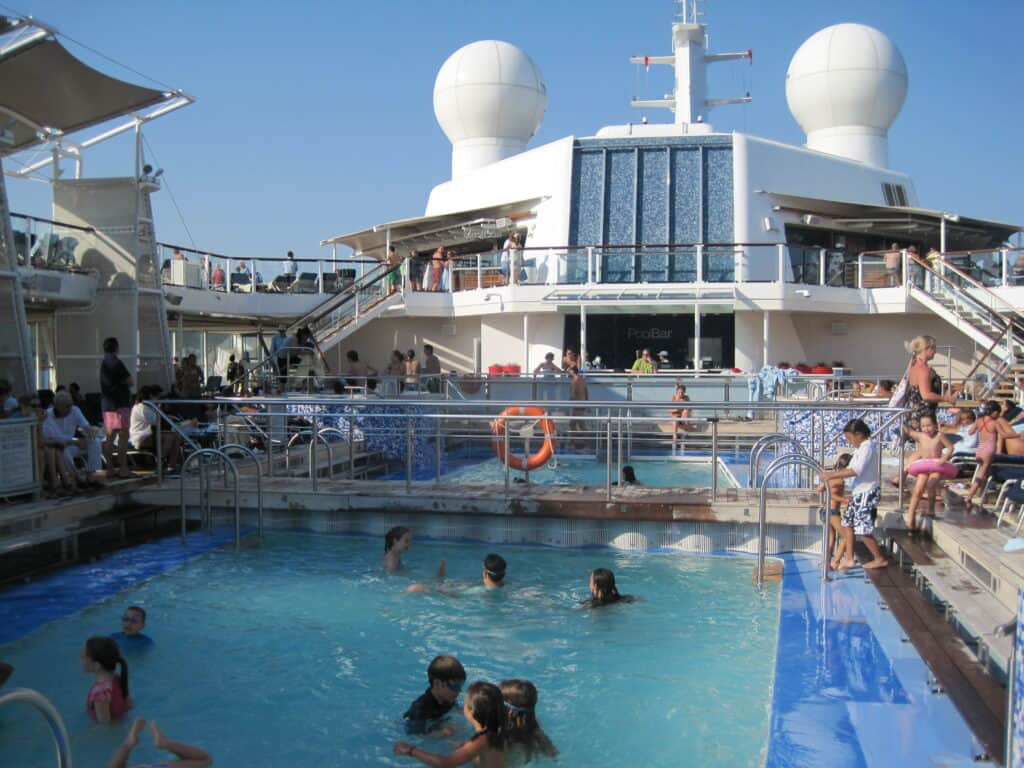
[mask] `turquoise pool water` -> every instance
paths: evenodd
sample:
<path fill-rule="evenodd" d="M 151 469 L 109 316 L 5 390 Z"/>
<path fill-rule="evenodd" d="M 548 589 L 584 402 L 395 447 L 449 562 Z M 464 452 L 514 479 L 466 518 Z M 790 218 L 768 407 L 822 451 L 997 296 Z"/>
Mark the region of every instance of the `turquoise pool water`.
<path fill-rule="evenodd" d="M 698 488 L 711 486 L 711 458 L 690 460 L 660 459 L 633 457 L 628 464 L 634 468 L 637 478 L 642 485 L 654 487 L 681 487 Z M 604 460 L 595 460 L 591 458 L 561 458 L 553 465 L 529 472 L 530 483 L 552 485 L 572 485 L 605 486 L 607 469 Z M 503 463 L 495 457 L 477 463 L 457 468 L 444 475 L 444 480 L 457 483 L 503 483 L 505 475 Z M 736 484 L 727 470 L 719 463 L 718 472 L 719 487 L 731 487 Z M 617 480 L 617 464 L 612 463 L 613 481 Z M 524 478 L 524 473 L 511 470 L 512 477 Z"/>
<path fill-rule="evenodd" d="M 91 679 L 80 670 L 79 653 L 85 637 L 116 630 L 123 607 L 136 602 L 149 610 L 147 631 L 158 643 L 146 656 L 129 658 L 135 714 L 159 721 L 168 734 L 207 746 L 220 767 L 418 765 L 390 753 L 393 740 L 404 737 L 399 716 L 426 687 L 425 668 L 434 655 L 451 652 L 462 660 L 471 678 L 495 681 L 514 676 L 530 678 L 540 690 L 539 718 L 560 751 L 562 766 L 760 766 L 766 752 L 779 611 L 779 587 L 771 584 L 762 596 L 751 587 L 751 562 L 748 558 L 417 542 L 405 559 L 409 570 L 390 577 L 379 570 L 382 545 L 378 539 L 273 532 L 261 548 L 214 551 L 0 647 L 0 657 L 17 668 L 10 684 L 36 688 L 52 699 L 67 720 L 77 765 L 101 766 L 122 737 L 126 725 L 102 726 L 89 723 L 82 704 Z M 53 766 L 52 746 L 39 718 L 10 706 L 0 713 L 0 766 Z M 439 559 L 447 558 L 451 583 L 476 584 L 483 556 L 493 549 L 509 560 L 508 587 L 502 593 L 468 593 L 459 598 L 405 593 L 412 581 L 429 581 Z M 621 591 L 642 596 L 641 602 L 593 611 L 581 608 L 589 571 L 601 565 L 615 570 Z M 425 748 L 446 752 L 468 734 L 460 715 L 455 739 L 416 739 Z M 131 567 L 121 572 L 81 571 L 130 582 Z M 158 756 L 145 744 L 135 754 L 140 763 Z"/>

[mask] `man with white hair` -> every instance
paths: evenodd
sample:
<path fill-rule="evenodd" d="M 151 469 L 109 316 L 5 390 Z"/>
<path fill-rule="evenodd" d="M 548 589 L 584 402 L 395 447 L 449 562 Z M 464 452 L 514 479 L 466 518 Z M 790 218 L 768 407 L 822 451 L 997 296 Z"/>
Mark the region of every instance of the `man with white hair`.
<path fill-rule="evenodd" d="M 62 464 L 62 470 L 66 477 L 77 477 L 78 473 L 73 460 L 80 456 L 84 456 L 86 461 L 85 482 L 90 485 L 97 484 L 92 474 L 101 468 L 101 445 L 96 435 L 96 429 L 90 425 L 78 407 L 74 405 L 69 391 L 63 390 L 56 393 L 52 407 L 48 409 L 42 426 L 44 445 L 58 449 L 57 456 Z M 80 428 L 83 432 L 83 436 L 75 436 Z"/>

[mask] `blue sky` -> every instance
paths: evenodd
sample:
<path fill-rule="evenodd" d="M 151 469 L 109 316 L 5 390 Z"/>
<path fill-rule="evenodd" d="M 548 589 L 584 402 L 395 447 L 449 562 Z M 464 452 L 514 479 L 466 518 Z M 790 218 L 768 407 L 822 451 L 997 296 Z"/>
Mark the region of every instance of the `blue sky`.
<path fill-rule="evenodd" d="M 670 112 L 631 110 L 630 97 L 658 98 L 671 89 L 670 70 L 653 66 L 650 75 L 628 61 L 629 55 L 669 54 L 670 24 L 680 5 L 670 0 L 384 0 L 355 2 L 180 0 L 172 3 L 95 0 L 0 0 L 1 4 L 43 19 L 65 34 L 153 78 L 192 93 L 198 103 L 150 125 L 145 132 L 197 247 L 236 256 L 278 256 L 291 249 L 304 258 L 329 254 L 318 246 L 322 238 L 423 212 L 429 189 L 450 176 L 450 147 L 433 116 L 432 91 L 436 71 L 451 52 L 474 39 L 504 39 L 525 49 L 543 71 L 549 95 L 547 115 L 531 146 L 571 135 L 588 136 L 604 125 L 640 120 L 669 121 Z M 905 108 L 890 132 L 890 166 L 912 174 L 923 206 L 1024 224 L 1022 128 L 1020 29 L 1024 27 L 1024 3 L 1019 0 L 835 0 L 710 0 L 703 6 L 713 52 L 754 49 L 754 63 L 723 63 L 712 66 L 711 96 L 754 95 L 751 106 L 717 108 L 710 117 L 717 129 L 737 130 L 797 144 L 804 138 L 785 105 L 784 80 L 790 58 L 802 42 L 820 28 L 847 20 L 870 24 L 890 36 L 903 53 L 911 76 Z M 131 142 L 122 138 L 87 154 L 86 175 L 131 174 Z M 47 216 L 50 197 L 47 186 L 8 178 L 12 210 Z M 166 189 L 155 197 L 158 239 L 188 245 L 189 239 Z M 65 41 L 74 53 L 111 74 L 141 83 L 146 81 Z"/>

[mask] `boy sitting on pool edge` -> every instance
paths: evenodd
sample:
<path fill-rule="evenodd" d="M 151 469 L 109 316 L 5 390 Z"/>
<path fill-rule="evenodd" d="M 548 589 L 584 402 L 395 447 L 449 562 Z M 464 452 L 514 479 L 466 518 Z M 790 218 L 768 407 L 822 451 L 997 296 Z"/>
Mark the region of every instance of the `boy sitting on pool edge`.
<path fill-rule="evenodd" d="M 428 733 L 437 729 L 441 721 L 452 709 L 466 681 L 466 673 L 461 663 L 453 656 L 442 655 L 433 659 L 428 668 L 428 689 L 409 706 L 403 717 L 406 721 L 405 729 L 408 734 Z"/>
<path fill-rule="evenodd" d="M 110 637 L 116 640 L 122 651 L 139 651 L 149 649 L 154 642 L 151 638 L 142 632 L 146 623 L 146 612 L 141 606 L 129 606 L 122 615 L 122 632 L 111 633 Z"/>

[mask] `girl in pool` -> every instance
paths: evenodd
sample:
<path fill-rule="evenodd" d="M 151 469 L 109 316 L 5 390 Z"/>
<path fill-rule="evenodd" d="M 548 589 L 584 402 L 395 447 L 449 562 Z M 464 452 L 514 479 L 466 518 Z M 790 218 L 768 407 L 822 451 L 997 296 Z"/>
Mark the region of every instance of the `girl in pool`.
<path fill-rule="evenodd" d="M 523 752 L 523 763 L 529 763 L 536 754 L 552 758 L 558 757 L 558 751 L 541 727 L 536 718 L 535 712 L 538 696 L 535 686 L 530 681 L 519 679 L 501 681 L 500 690 L 505 702 L 507 723 L 507 746 L 511 752 Z"/>
<path fill-rule="evenodd" d="M 386 534 L 384 548 L 385 553 L 383 565 L 388 572 L 395 572 L 402 568 L 401 555 L 411 547 L 412 539 L 412 534 L 409 528 L 401 526 L 392 527 Z"/>
<path fill-rule="evenodd" d="M 611 570 L 604 568 L 598 568 L 591 573 L 589 587 L 592 598 L 583 602 L 585 606 L 592 607 L 598 607 L 619 602 L 632 602 L 637 599 L 631 595 L 621 595 L 617 589 L 614 574 Z"/>
<path fill-rule="evenodd" d="M 132 705 L 128 685 L 128 667 L 115 640 L 108 637 L 90 637 L 83 648 L 81 659 L 83 671 L 93 674 L 95 679 L 88 692 L 86 702 L 87 712 L 92 719 L 101 723 L 109 723 L 122 717 Z M 119 664 L 121 669 L 120 674 L 115 676 L 115 670 Z"/>
<path fill-rule="evenodd" d="M 465 694 L 463 713 L 476 734 L 450 754 L 444 755 L 424 750 L 407 742 L 399 741 L 393 745 L 394 754 L 401 756 L 410 756 L 427 765 L 436 768 L 451 768 L 471 763 L 480 768 L 505 768 L 506 709 L 501 692 L 495 685 L 482 681 L 471 684 Z"/>
<path fill-rule="evenodd" d="M 954 445 L 945 434 L 939 433 L 935 416 L 925 414 L 920 417 L 920 431 L 906 430 L 918 447 L 917 452 L 919 461 L 938 461 L 947 462 L 954 449 Z M 936 503 L 944 476 L 939 471 L 933 472 L 921 472 L 917 474 L 912 496 L 905 519 L 908 530 L 916 530 L 916 510 L 923 496 L 928 497 L 928 510 L 924 516 L 934 517 Z"/>
<path fill-rule="evenodd" d="M 383 566 L 390 574 L 402 569 L 401 554 L 409 550 L 412 542 L 412 534 L 409 528 L 402 526 L 397 526 L 390 529 L 385 536 L 385 554 Z M 435 577 L 441 579 L 446 578 L 446 562 L 442 559 Z"/>
<path fill-rule="evenodd" d="M 170 762 L 148 765 L 137 764 L 134 768 L 207 768 L 213 764 L 212 757 L 202 749 L 188 744 L 169 740 L 159 729 L 155 722 L 150 722 L 150 728 L 154 745 L 158 749 L 172 753 L 178 759 Z M 109 762 L 107 768 L 128 768 L 128 759 L 138 743 L 139 736 L 146 724 L 145 720 L 137 718 L 133 723 L 127 736 Z"/>

